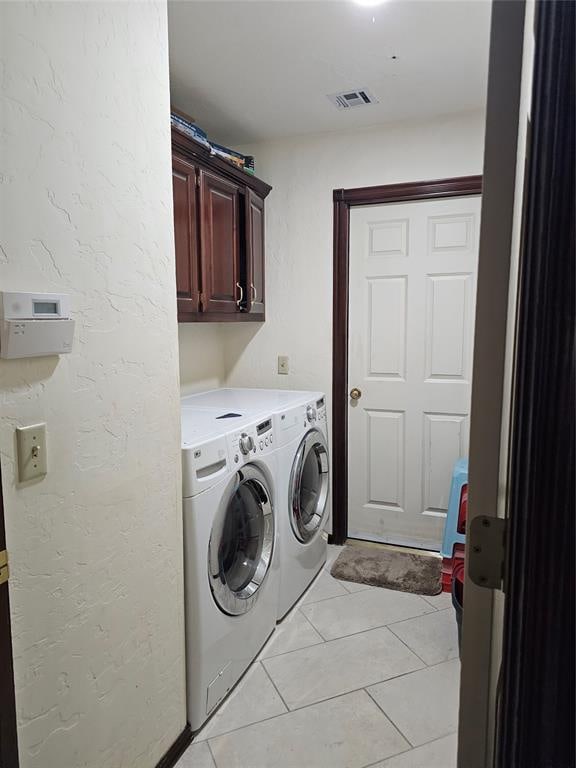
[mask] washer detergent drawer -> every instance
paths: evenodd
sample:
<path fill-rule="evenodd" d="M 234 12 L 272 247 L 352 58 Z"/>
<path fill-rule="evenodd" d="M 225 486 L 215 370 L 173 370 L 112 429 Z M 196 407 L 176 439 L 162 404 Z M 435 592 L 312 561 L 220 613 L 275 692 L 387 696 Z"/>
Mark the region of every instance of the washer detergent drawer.
<path fill-rule="evenodd" d="M 224 477 L 228 471 L 228 455 L 225 437 L 221 437 L 192 447 L 183 446 L 182 451 L 182 468 L 183 494 L 184 498 L 196 495 L 207 489 L 212 487 Z"/>
<path fill-rule="evenodd" d="M 211 683 L 207 686 L 206 713 L 208 715 L 226 695 L 232 686 L 232 663 L 228 662 L 220 671 Z"/>

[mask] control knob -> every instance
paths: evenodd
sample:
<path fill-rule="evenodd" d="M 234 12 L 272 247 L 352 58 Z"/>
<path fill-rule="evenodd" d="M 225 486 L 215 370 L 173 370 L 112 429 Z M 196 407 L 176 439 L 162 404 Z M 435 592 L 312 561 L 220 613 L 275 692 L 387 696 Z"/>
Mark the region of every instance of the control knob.
<path fill-rule="evenodd" d="M 239 444 L 240 450 L 243 455 L 247 455 L 253 450 L 254 446 L 254 442 L 252 437 L 246 433 L 242 433 L 240 437 Z"/>
<path fill-rule="evenodd" d="M 306 411 L 306 415 L 308 420 L 308 422 L 312 423 L 316 420 L 317 414 L 316 409 L 312 406 L 308 406 Z"/>

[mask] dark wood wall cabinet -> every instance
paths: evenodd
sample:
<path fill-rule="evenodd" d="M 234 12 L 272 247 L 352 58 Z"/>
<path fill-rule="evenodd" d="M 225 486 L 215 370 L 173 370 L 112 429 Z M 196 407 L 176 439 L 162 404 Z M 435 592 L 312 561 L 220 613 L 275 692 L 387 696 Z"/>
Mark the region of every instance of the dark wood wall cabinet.
<path fill-rule="evenodd" d="M 265 317 L 265 279 L 264 200 L 271 190 L 270 186 L 259 179 L 210 154 L 209 150 L 173 127 L 172 132 L 174 215 L 178 322 L 198 322 L 263 321 Z"/>

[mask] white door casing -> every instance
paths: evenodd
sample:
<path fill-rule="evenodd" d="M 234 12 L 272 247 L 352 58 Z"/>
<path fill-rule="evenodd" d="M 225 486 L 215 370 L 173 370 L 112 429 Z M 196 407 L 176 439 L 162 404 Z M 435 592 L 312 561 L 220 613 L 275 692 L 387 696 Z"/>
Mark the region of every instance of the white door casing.
<path fill-rule="evenodd" d="M 471 410 L 470 487 L 467 525 L 477 516 L 505 517 L 507 512 L 510 417 L 512 409 L 514 363 L 524 184 L 529 128 L 535 41 L 534 34 L 536 6 L 533 0 L 494 4 L 492 10 L 489 74 L 484 157 L 483 186 L 484 194 L 477 295 L 473 397 Z M 461 655 L 462 660 L 458 741 L 458 768 L 492 768 L 495 760 L 495 746 L 498 716 L 498 684 L 501 662 L 505 596 L 503 591 L 478 587 L 466 572 Z"/>
<path fill-rule="evenodd" d="M 479 195 L 351 208 L 350 219 L 349 338 L 348 391 L 357 386 L 363 394 L 358 401 L 349 400 L 348 536 L 439 550 L 446 512 L 453 464 L 459 457 L 467 455 L 468 445 L 475 291 L 480 217 Z"/>

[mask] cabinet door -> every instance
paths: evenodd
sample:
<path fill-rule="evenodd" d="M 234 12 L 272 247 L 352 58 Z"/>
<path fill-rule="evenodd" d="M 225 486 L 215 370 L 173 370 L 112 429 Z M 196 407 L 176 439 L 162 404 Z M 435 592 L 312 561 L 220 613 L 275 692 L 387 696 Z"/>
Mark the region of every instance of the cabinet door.
<path fill-rule="evenodd" d="M 200 174 L 200 229 L 203 312 L 234 313 L 239 312 L 245 298 L 240 282 L 238 214 L 239 210 L 239 187 L 201 169 Z"/>
<path fill-rule="evenodd" d="M 179 315 L 198 312 L 199 306 L 198 251 L 197 215 L 196 198 L 196 177 L 197 169 L 191 164 L 177 157 L 173 157 L 172 171 L 176 270 L 177 303 Z"/>
<path fill-rule="evenodd" d="M 263 314 L 265 307 L 265 287 L 264 212 L 264 201 L 250 190 L 246 189 L 246 242 L 248 311 L 253 314 Z"/>

